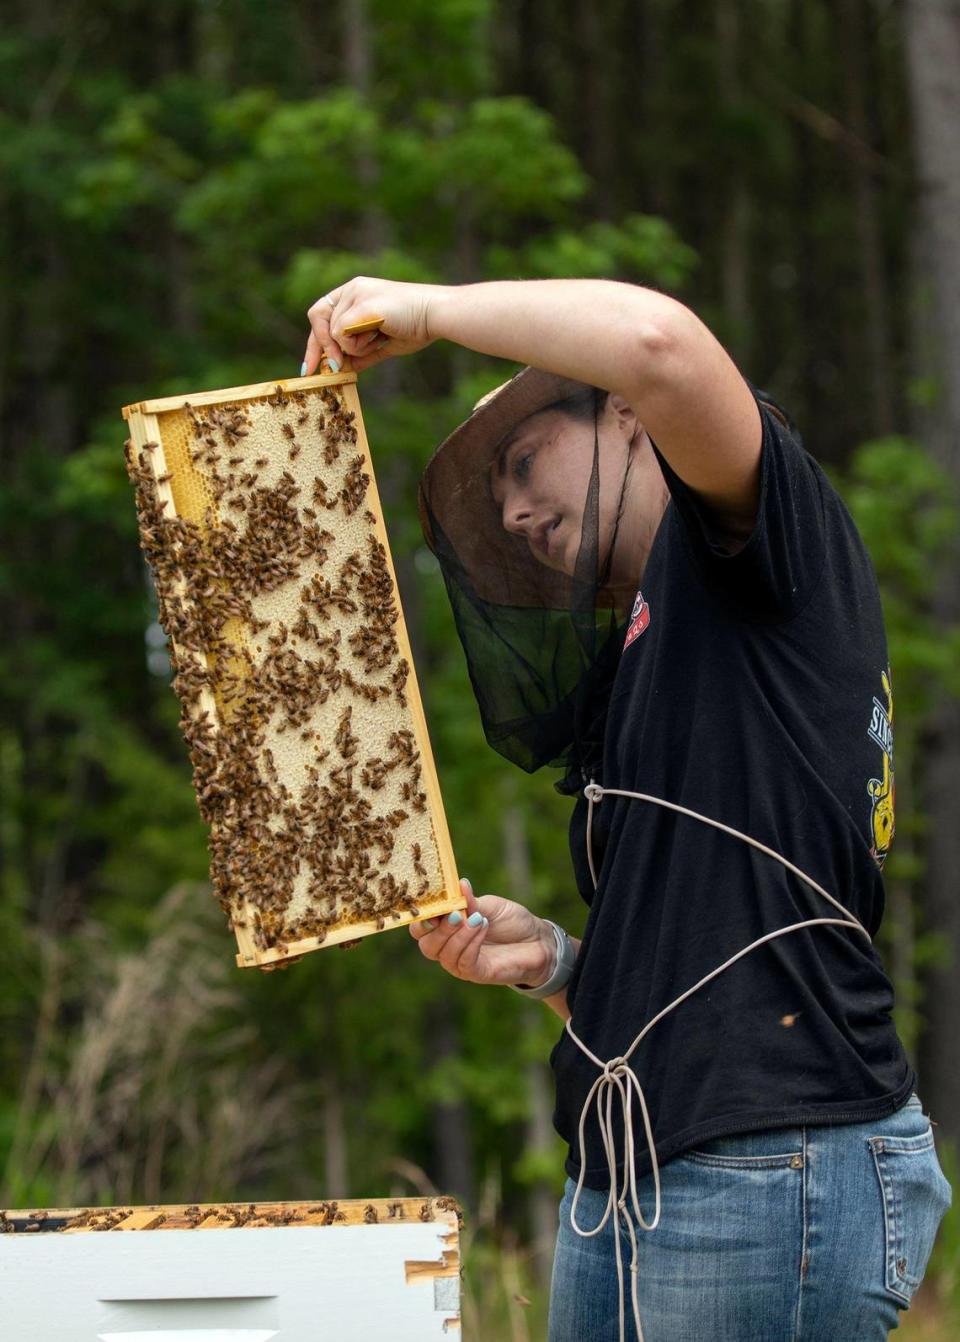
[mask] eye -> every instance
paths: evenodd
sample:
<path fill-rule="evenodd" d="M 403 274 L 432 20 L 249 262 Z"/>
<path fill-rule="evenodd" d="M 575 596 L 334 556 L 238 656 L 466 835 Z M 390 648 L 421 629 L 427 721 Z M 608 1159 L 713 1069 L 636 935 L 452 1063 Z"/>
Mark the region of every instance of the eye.
<path fill-rule="evenodd" d="M 519 482 L 523 482 L 528 479 L 532 462 L 535 454 L 531 451 L 518 455 L 514 462 L 512 473 L 515 479 Z"/>

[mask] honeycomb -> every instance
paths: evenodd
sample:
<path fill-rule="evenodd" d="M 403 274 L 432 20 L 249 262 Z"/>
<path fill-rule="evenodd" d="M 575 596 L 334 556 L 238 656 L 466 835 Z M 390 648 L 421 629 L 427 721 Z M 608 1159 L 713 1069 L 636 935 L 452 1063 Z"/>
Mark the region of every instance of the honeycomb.
<path fill-rule="evenodd" d="M 210 827 L 211 881 L 240 946 L 238 964 L 272 967 L 324 945 L 350 943 L 370 933 L 463 906 L 354 382 L 326 377 L 129 406 L 128 471 L 135 485 L 141 542 L 155 579 L 201 814 Z"/>

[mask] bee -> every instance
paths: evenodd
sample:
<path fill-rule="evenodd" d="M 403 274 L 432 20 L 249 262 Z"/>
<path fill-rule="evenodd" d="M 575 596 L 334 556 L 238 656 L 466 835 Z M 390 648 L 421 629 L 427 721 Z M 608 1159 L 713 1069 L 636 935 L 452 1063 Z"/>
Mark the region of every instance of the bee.
<path fill-rule="evenodd" d="M 174 473 L 169 471 L 157 476 L 156 483 L 159 485 L 165 484 L 174 478 Z"/>
<path fill-rule="evenodd" d="M 282 431 L 289 440 L 295 440 L 295 432 L 292 426 L 287 423 L 283 423 L 281 426 Z"/>

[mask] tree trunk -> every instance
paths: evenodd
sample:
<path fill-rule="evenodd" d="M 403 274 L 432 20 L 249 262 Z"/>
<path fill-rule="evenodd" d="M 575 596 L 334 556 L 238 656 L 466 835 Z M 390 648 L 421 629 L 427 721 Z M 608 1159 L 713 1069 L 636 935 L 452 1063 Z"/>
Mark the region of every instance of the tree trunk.
<path fill-rule="evenodd" d="M 721 230 L 721 275 L 723 307 L 727 324 L 725 342 L 732 355 L 742 368 L 750 368 L 752 363 L 751 337 L 753 325 L 750 308 L 749 281 L 749 256 L 752 204 L 745 180 L 741 152 L 736 144 L 726 156 L 725 199 Z M 740 69 L 741 28 L 740 23 L 740 0 L 718 0 L 716 12 L 718 85 L 721 107 L 729 113 L 737 106 L 741 86 Z"/>
<path fill-rule="evenodd" d="M 960 488 L 960 231 L 956 228 L 960 212 L 960 83 L 960 3 L 956 0 L 907 0 L 903 11 L 919 200 L 915 287 L 915 326 L 927 347 L 922 354 L 928 361 L 922 371 L 935 374 L 941 391 L 927 440 L 955 484 Z M 920 1048 L 920 1083 L 925 1104 L 936 1116 L 942 1134 L 960 1140 L 960 1072 L 956 1059 L 956 1039 L 960 1018 L 960 901 L 956 896 L 956 876 L 960 866 L 960 827 L 956 822 L 956 800 L 960 793 L 960 702 L 945 695 L 934 715 L 926 764 L 926 807 L 930 824 L 927 847 L 926 926 L 946 939 L 949 963 L 927 967 L 924 1004 L 927 1029 Z M 941 569 L 935 600 L 936 614 L 945 627 L 960 622 L 960 562 L 955 551 Z"/>
<path fill-rule="evenodd" d="M 433 1113 L 433 1137 L 436 1160 L 435 1181 L 442 1192 L 456 1197 L 471 1209 L 476 1206 L 474 1164 L 469 1108 L 460 1098 L 449 1101 L 436 1103 Z M 446 1001 L 440 1000 L 437 1020 L 431 1027 L 431 1055 L 440 1066 L 446 1058 L 456 1056 L 460 1050 L 460 1036 L 453 1003 L 448 996 Z"/>
<path fill-rule="evenodd" d="M 324 1196 L 329 1199 L 344 1199 L 350 1196 L 347 1138 L 339 1079 L 335 1072 L 328 1072 L 323 1085 L 324 1171 Z"/>
<path fill-rule="evenodd" d="M 354 90 L 366 101 L 371 101 L 374 79 L 373 49 L 367 4 L 367 0 L 346 0 L 342 9 L 344 28 L 344 63 L 349 81 Z M 357 177 L 363 189 L 367 202 L 360 219 L 359 241 L 362 250 L 375 254 L 387 244 L 390 231 L 389 225 L 377 203 L 376 196 L 379 179 L 379 166 L 372 148 L 369 144 L 359 144 L 355 160 Z"/>
<path fill-rule="evenodd" d="M 880 227 L 880 205 L 872 166 L 863 154 L 850 153 L 848 159 L 853 179 L 859 260 L 864 308 L 863 338 L 869 363 L 867 383 L 871 398 L 869 419 L 865 427 L 874 435 L 886 435 L 894 432 L 893 381 L 890 353 L 889 306 Z M 841 17 L 844 56 L 846 116 L 849 127 L 862 142 L 869 145 L 873 138 L 867 112 L 863 54 L 866 39 L 861 0 L 842 0 Z"/>
<path fill-rule="evenodd" d="M 540 1037 L 539 1018 L 530 1008 L 520 1018 L 529 1060 L 526 1069 L 528 1112 L 526 1126 L 527 1150 L 536 1155 L 549 1154 L 554 1146 L 552 1125 L 553 1087 L 549 1069 L 538 1051 Z M 502 841 L 511 897 L 528 907 L 532 900 L 531 863 L 524 815 L 516 801 L 516 789 L 508 784 L 504 788 L 502 816 Z M 531 1184 L 529 1194 L 529 1212 L 534 1268 L 540 1287 L 548 1288 L 550 1280 L 557 1229 L 557 1202 L 553 1190 L 545 1179 L 539 1178 Z"/>
<path fill-rule="evenodd" d="M 939 330 L 945 415 L 950 426 L 948 458 L 944 462 L 955 479 L 960 479 L 960 259 L 960 136 L 957 132 L 960 119 L 960 0 L 905 0 L 906 47 L 913 121 L 913 145 L 919 181 L 919 203 L 928 232 L 925 254 L 937 301 L 935 312 Z"/>
<path fill-rule="evenodd" d="M 582 146 L 585 163 L 594 181 L 593 205 L 595 215 L 611 220 L 615 214 L 615 151 L 619 135 L 612 103 L 618 59 L 617 47 L 608 42 L 607 23 L 609 7 L 597 4 L 595 0 L 579 0 L 576 16 L 576 32 L 581 60 L 580 101 L 582 112 Z"/>

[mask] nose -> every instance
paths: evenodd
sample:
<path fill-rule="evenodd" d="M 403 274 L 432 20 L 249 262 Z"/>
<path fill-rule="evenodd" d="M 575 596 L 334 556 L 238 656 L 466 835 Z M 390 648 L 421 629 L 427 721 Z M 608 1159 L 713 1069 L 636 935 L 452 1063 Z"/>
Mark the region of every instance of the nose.
<path fill-rule="evenodd" d="M 506 531 L 516 534 L 524 535 L 528 528 L 532 515 L 529 507 L 521 495 L 509 494 L 505 497 L 502 507 L 502 525 Z"/>

